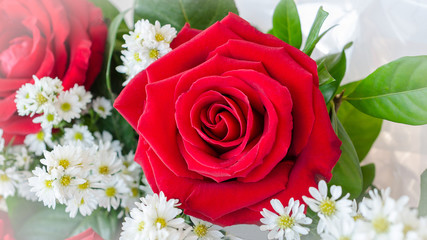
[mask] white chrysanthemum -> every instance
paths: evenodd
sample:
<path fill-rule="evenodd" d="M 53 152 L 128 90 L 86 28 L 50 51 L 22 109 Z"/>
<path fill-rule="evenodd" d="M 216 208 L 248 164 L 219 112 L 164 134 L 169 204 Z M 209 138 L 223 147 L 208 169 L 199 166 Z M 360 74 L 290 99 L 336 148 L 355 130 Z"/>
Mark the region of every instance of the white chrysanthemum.
<path fill-rule="evenodd" d="M 66 145 L 62 146 L 57 144 L 51 152 L 45 151 L 44 154 L 44 158 L 39 161 L 46 166 L 50 173 L 54 174 L 61 176 L 64 174 L 69 175 L 72 177 L 77 176 L 81 177 L 86 176 L 89 169 L 86 169 L 83 163 L 84 161 L 84 151 L 82 147 L 77 145 Z"/>
<path fill-rule="evenodd" d="M 132 183 L 138 181 L 139 181 L 141 172 L 142 172 L 142 169 L 140 165 L 134 161 L 134 156 L 136 155 L 132 152 L 129 152 L 128 154 L 121 159 L 122 165 L 122 170 L 119 174 L 127 181 L 125 182 Z"/>
<path fill-rule="evenodd" d="M 113 177 L 103 179 L 103 181 L 99 183 L 96 184 L 96 188 L 97 187 L 102 189 L 102 193 L 97 194 L 97 195 L 99 206 L 103 207 L 110 211 L 111 208 L 116 209 L 119 207 L 121 199 L 122 199 L 128 194 L 130 190 L 127 187 L 124 181 L 120 178 L 116 176 L 111 176 Z"/>
<path fill-rule="evenodd" d="M 270 231 L 268 235 L 268 239 L 276 239 L 283 240 L 284 236 L 288 240 L 300 240 L 300 235 L 304 235 L 308 234 L 309 230 L 308 228 L 301 226 L 302 225 L 311 224 L 312 220 L 304 215 L 304 204 L 300 204 L 298 200 L 294 201 L 292 197 L 289 202 L 287 207 L 283 207 L 282 203 L 277 199 L 272 199 L 270 202 L 273 208 L 279 215 L 276 214 L 264 208 L 260 213 L 264 218 L 260 219 L 261 223 L 266 224 L 260 226 L 260 231 Z"/>
<path fill-rule="evenodd" d="M 33 201 L 34 202 L 38 200 L 38 198 L 35 193 L 31 191 L 31 187 L 29 184 L 28 180 L 29 178 L 34 176 L 32 172 L 28 171 L 20 171 L 19 174 L 20 178 L 17 183 L 17 187 L 18 195 L 24 198 L 29 201 Z"/>
<path fill-rule="evenodd" d="M 90 215 L 97 207 L 98 203 L 93 195 L 84 194 L 86 195 L 78 194 L 72 198 L 67 202 L 65 211 L 68 212 L 70 217 L 73 218 L 77 215 L 78 211 L 82 216 L 86 216 Z"/>
<path fill-rule="evenodd" d="M 148 47 L 145 47 L 141 50 L 140 55 L 140 56 L 143 60 L 147 66 L 149 65 L 158 59 L 162 57 L 168 53 L 172 50 L 168 44 L 162 43 L 163 44 L 159 44 Z"/>
<path fill-rule="evenodd" d="M 24 85 L 24 89 L 19 94 L 16 99 L 17 106 L 21 107 L 20 101 L 25 101 L 23 109 L 24 114 L 27 108 L 31 116 L 37 113 L 42 113 L 46 110 L 51 108 L 54 103 L 56 102 L 57 96 L 63 89 L 61 82 L 58 78 L 53 79 L 49 77 L 44 77 L 40 79 L 33 75 L 34 85 Z M 24 97 L 23 94 L 27 94 Z"/>
<path fill-rule="evenodd" d="M 147 179 L 145 175 L 143 175 L 141 181 L 144 184 L 140 186 L 140 189 L 145 192 L 144 193 L 148 195 L 148 194 L 152 194 L 154 193 L 150 185 L 149 184 Z"/>
<path fill-rule="evenodd" d="M 64 136 L 63 138 L 64 144 L 71 144 L 69 145 L 78 144 L 82 144 L 85 146 L 92 146 L 94 143 L 94 138 L 86 125 L 81 125 L 75 124 L 70 128 L 65 128 L 64 131 Z"/>
<path fill-rule="evenodd" d="M 389 196 L 390 189 L 387 189 L 379 193 L 377 189 L 369 191 L 370 198 L 365 198 L 359 205 L 359 209 L 362 215 L 367 221 L 358 229 L 366 234 L 370 238 L 380 240 L 384 240 L 403 239 L 403 224 L 398 220 L 399 212 L 402 211 L 408 202 L 408 198 L 405 196 L 396 201 Z"/>
<path fill-rule="evenodd" d="M 51 131 L 51 129 L 41 129 L 38 133 L 34 134 L 30 134 L 25 137 L 24 144 L 28 147 L 29 151 L 34 152 L 37 156 L 41 156 L 46 149 L 53 146 Z"/>
<path fill-rule="evenodd" d="M 60 119 L 61 119 L 67 122 L 71 122 L 71 120 L 78 118 L 80 118 L 80 114 L 84 106 L 79 100 L 79 96 L 68 91 L 65 92 L 62 92 L 58 97 L 58 99 L 55 104 L 55 109 Z"/>
<path fill-rule="evenodd" d="M 97 143 L 102 149 L 116 152 L 119 156 L 121 156 L 122 148 L 120 141 L 116 140 L 113 140 L 113 136 L 107 131 L 103 131 L 102 134 L 99 132 L 95 132 L 94 134 Z"/>
<path fill-rule="evenodd" d="M 93 109 L 100 117 L 105 119 L 106 118 L 111 115 L 112 111 L 112 106 L 111 102 L 107 99 L 103 97 L 97 97 L 92 103 Z"/>
<path fill-rule="evenodd" d="M 25 146 L 15 146 L 13 149 L 13 154 L 16 160 L 16 164 L 18 168 L 22 168 L 25 170 L 29 170 L 30 166 L 30 165 L 33 161 L 33 159 L 32 157 Z"/>
<path fill-rule="evenodd" d="M 129 36 L 128 34 L 124 34 L 123 37 L 125 41 L 125 44 L 123 44 L 123 47 L 133 51 L 138 50 L 142 47 L 146 38 L 150 36 L 154 36 L 155 34 L 154 32 L 155 30 L 152 24 L 147 20 L 141 19 L 136 22 L 134 26 L 134 30 L 129 32 Z"/>
<path fill-rule="evenodd" d="M 153 228 L 152 226 L 146 224 L 149 222 L 148 216 L 142 212 L 140 209 L 134 208 L 130 211 L 130 215 L 129 217 L 125 217 L 125 221 L 123 223 L 122 230 L 123 230 L 120 237 L 120 240 L 144 240 L 148 239 L 149 233 Z"/>
<path fill-rule="evenodd" d="M 35 193 L 38 198 L 38 200 L 43 202 L 44 205 L 48 207 L 55 208 L 56 204 L 56 200 L 55 193 L 53 185 L 54 177 L 47 173 L 46 169 L 44 168 L 36 167 L 36 169 L 32 171 L 35 176 L 28 179 L 29 183 L 31 187 L 31 191 Z"/>
<path fill-rule="evenodd" d="M 225 236 L 218 230 L 218 227 L 210 223 L 190 216 L 190 218 L 194 226 L 189 234 L 186 239 L 189 240 L 218 240 Z"/>
<path fill-rule="evenodd" d="M 91 102 L 92 96 L 92 94 L 88 91 L 86 91 L 85 87 L 77 84 L 75 84 L 74 87 L 68 90 L 71 94 L 79 96 L 78 97 L 78 99 L 80 103 L 84 106 Z"/>
<path fill-rule="evenodd" d="M 48 108 L 50 109 L 45 109 L 44 113 L 41 115 L 33 119 L 34 124 L 35 123 L 39 123 L 43 129 L 50 129 L 60 123 L 61 120 L 56 112 L 54 108 Z"/>
<path fill-rule="evenodd" d="M 160 25 L 159 21 L 156 21 L 154 25 L 154 37 L 151 36 L 156 42 L 161 43 L 166 43 L 170 44 L 172 41 L 176 36 L 177 32 L 175 28 L 171 27 L 170 23 L 163 26 Z"/>
<path fill-rule="evenodd" d="M 17 185 L 17 181 L 20 179 L 15 167 L 11 167 L 13 168 L 8 168 L 5 170 L 0 170 L 0 194 L 3 198 L 7 198 L 9 196 L 14 196 Z"/>
<path fill-rule="evenodd" d="M 85 183 L 85 179 L 80 178 L 66 172 L 61 172 L 57 171 L 59 172 L 53 172 L 52 176 L 56 179 L 52 182 L 54 189 L 55 196 L 61 204 L 65 204 L 68 200 L 74 197 L 78 190 L 77 191 L 78 186 Z"/>
<path fill-rule="evenodd" d="M 427 217 L 422 217 L 418 219 L 418 225 L 416 229 L 413 229 L 407 232 L 406 235 L 406 240 L 423 240 L 427 239 Z"/>
<path fill-rule="evenodd" d="M 108 148 L 105 148 L 101 145 L 100 145 L 97 153 L 94 160 L 94 172 L 102 177 L 108 177 L 122 170 L 122 165 L 121 161 L 117 158 L 117 153 Z"/>
<path fill-rule="evenodd" d="M 34 100 L 30 99 L 30 95 L 35 95 L 31 92 L 35 91 L 35 88 L 33 84 L 28 83 L 23 85 L 16 92 L 15 102 L 16 104 L 18 115 L 22 116 L 26 116 L 31 114 L 32 112 L 32 107 L 33 101 Z"/>
<path fill-rule="evenodd" d="M 315 212 L 317 212 L 319 216 L 323 216 L 320 220 L 317 227 L 317 231 L 320 235 L 320 233 L 324 232 L 326 224 L 325 220 L 331 220 L 348 216 L 352 211 L 352 201 L 348 199 L 349 193 L 340 199 L 342 192 L 342 188 L 339 186 L 331 185 L 331 197 L 328 196 L 328 188 L 326 182 L 322 179 L 318 184 L 318 189 L 312 187 L 308 188 L 310 193 L 313 198 L 311 198 L 304 196 L 303 197 L 304 202 Z"/>
<path fill-rule="evenodd" d="M 355 220 L 351 217 L 350 216 L 341 218 L 341 219 L 336 218 L 332 220 L 326 219 L 322 216 L 321 218 L 323 218 L 327 226 L 327 231 L 321 234 L 321 239 L 324 240 L 354 240 L 358 239 L 357 232 L 356 224 Z"/>

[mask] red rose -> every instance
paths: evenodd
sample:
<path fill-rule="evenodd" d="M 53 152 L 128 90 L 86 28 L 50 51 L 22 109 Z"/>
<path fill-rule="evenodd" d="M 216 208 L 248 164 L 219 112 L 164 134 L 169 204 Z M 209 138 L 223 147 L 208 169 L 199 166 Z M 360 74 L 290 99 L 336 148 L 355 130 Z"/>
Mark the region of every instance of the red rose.
<path fill-rule="evenodd" d="M 58 77 L 63 81 L 63 86 L 67 89 L 77 84 L 84 85 L 88 90 L 101 69 L 107 31 L 107 27 L 103 21 L 102 11 L 86 0 L 0 0 L 0 128 L 4 128 L 4 135 L 7 141 L 15 135 L 15 143 L 22 142 L 26 134 L 37 132 L 40 127 L 32 123 L 31 119 L 27 117 L 20 117 L 16 114 L 15 93 L 23 84 L 32 82 L 32 74 L 40 78 L 45 76 Z"/>
<path fill-rule="evenodd" d="M 85 231 L 77 235 L 70 238 L 65 239 L 67 240 L 104 240 L 91 228 L 90 228 Z"/>
<path fill-rule="evenodd" d="M 319 88 L 316 63 L 302 52 L 271 35 L 261 33 L 238 16 L 231 14 L 220 22 L 201 32 L 185 26 L 173 43 L 174 50 L 154 63 L 134 78 L 122 92 L 114 105 L 141 135 L 135 161 L 141 164 L 149 183 L 155 192 L 163 191 L 168 198 L 178 198 L 185 213 L 222 225 L 258 223 L 261 216 L 259 212 L 263 208 L 270 208 L 270 199 L 276 198 L 285 203 L 292 197 L 299 199 L 304 195 L 308 195 L 308 187 L 317 185 L 319 179 L 331 179 L 331 171 L 340 156 L 340 142 L 332 129 L 325 103 Z"/>

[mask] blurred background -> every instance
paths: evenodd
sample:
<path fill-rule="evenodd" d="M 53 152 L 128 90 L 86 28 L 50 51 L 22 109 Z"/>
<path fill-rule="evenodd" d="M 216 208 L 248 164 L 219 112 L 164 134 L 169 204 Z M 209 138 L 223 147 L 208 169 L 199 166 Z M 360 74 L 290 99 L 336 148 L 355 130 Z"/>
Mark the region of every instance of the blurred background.
<path fill-rule="evenodd" d="M 353 41 L 353 45 L 347 52 L 347 73 L 342 83 L 346 83 L 364 78 L 380 66 L 403 56 L 427 55 L 427 1 L 423 0 L 296 0 L 301 20 L 303 35 L 307 36 L 317 11 L 321 5 L 329 14 L 322 31 L 333 25 L 339 24 L 319 42 L 313 56 L 315 58 L 326 54 L 339 52 L 346 43 Z M 366 158 L 362 164 L 376 163 L 377 174 L 374 183 L 379 188 L 391 187 L 393 197 L 408 195 L 411 199 L 410 203 L 413 207 L 418 205 L 420 189 L 419 175 L 427 168 L 427 126 L 410 126 L 384 121 L 380 135 Z M 241 16 L 259 29 L 265 32 L 271 28 L 272 16 L 275 7 L 279 0 L 235 0 Z M 267 234 L 260 232 L 258 226 L 241 226 L 229 227 L 230 232 L 246 240 L 252 240 L 267 239 Z M 125 10 L 132 7 L 133 0 L 109 0 L 121 10 Z M 131 22 L 131 15 L 127 20 Z"/>

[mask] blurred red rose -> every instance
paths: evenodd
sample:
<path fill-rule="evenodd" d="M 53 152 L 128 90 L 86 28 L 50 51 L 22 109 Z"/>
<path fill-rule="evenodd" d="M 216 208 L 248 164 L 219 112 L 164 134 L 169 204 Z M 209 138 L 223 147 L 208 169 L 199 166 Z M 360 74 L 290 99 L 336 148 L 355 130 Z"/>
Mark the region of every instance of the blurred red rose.
<path fill-rule="evenodd" d="M 0 211 L 0 239 L 5 240 L 14 240 L 13 233 L 9 218 L 8 214 L 6 212 Z"/>
<path fill-rule="evenodd" d="M 163 191 L 167 197 L 180 200 L 185 213 L 221 225 L 247 224 L 259 223 L 261 208 L 271 208 L 270 201 L 273 197 L 285 203 L 292 197 L 298 199 L 307 194 L 309 187 L 316 186 L 319 179 L 331 179 L 331 172 L 340 155 L 340 142 L 332 128 L 324 100 L 319 88 L 316 62 L 302 52 L 271 35 L 261 33 L 238 16 L 232 14 L 201 32 L 185 26 L 172 43 L 173 51 L 156 61 L 132 80 L 121 93 L 114 105 L 138 132 L 140 139 L 135 160 L 141 164 L 149 183 L 155 192 Z"/>
<path fill-rule="evenodd" d="M 90 228 L 85 231 L 77 235 L 70 238 L 65 239 L 67 240 L 104 240 L 91 228 Z"/>
<path fill-rule="evenodd" d="M 40 78 L 45 76 L 58 77 L 63 81 L 63 86 L 67 89 L 77 84 L 83 85 L 88 89 L 93 83 L 101 68 L 107 32 L 107 28 L 103 20 L 101 10 L 86 0 L 0 0 L 0 128 L 4 129 L 4 136 L 8 142 L 15 135 L 15 143 L 21 143 L 26 135 L 38 131 L 40 127 L 32 123 L 31 119 L 27 117 L 19 117 L 16 113 L 15 100 L 15 92 L 24 84 L 32 81 L 32 74 Z"/>

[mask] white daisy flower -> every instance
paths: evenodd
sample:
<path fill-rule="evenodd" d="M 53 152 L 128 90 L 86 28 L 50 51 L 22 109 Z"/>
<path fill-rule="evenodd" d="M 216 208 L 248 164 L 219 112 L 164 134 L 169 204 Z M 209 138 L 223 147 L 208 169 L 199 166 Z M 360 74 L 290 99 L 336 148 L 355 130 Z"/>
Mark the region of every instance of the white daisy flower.
<path fill-rule="evenodd" d="M 140 186 L 140 188 L 146 195 L 151 194 L 153 194 L 154 193 L 148 182 L 148 181 L 145 175 L 143 175 L 141 181 L 144 184 Z"/>
<path fill-rule="evenodd" d="M 39 201 L 42 201 L 45 206 L 49 207 L 54 209 L 56 205 L 56 200 L 55 193 L 53 185 L 54 177 L 47 173 L 45 168 L 36 167 L 36 169 L 32 171 L 35 176 L 28 179 L 29 183 L 31 187 L 31 191 L 35 193 L 38 198 Z"/>
<path fill-rule="evenodd" d="M 33 119 L 34 124 L 35 123 L 39 123 L 43 129 L 50 129 L 55 126 L 59 124 L 61 120 L 56 112 L 54 108 L 48 108 L 50 109 L 45 109 L 45 110 L 42 115 L 39 116 Z"/>
<path fill-rule="evenodd" d="M 97 143 L 102 149 L 116 152 L 119 156 L 121 156 L 122 148 L 120 141 L 116 140 L 113 140 L 113 136 L 107 131 L 103 131 L 102 134 L 99 132 L 95 132 L 94 134 Z"/>
<path fill-rule="evenodd" d="M 16 163 L 17 167 L 22 168 L 25 170 L 29 170 L 30 166 L 30 164 L 34 161 L 32 157 L 25 146 L 16 146 L 13 150 L 13 154 L 16 160 Z"/>
<path fill-rule="evenodd" d="M 170 23 L 163 26 L 160 25 L 159 21 L 156 21 L 154 25 L 154 30 L 155 34 L 154 37 L 153 37 L 156 42 L 161 43 L 166 43 L 170 44 L 172 41 L 176 36 L 177 32 L 175 28 L 171 27 Z"/>
<path fill-rule="evenodd" d="M 69 199 L 74 197 L 78 190 L 77 191 L 78 186 L 85 183 L 86 182 L 84 179 L 76 177 L 72 175 L 65 172 L 53 172 L 52 176 L 56 179 L 52 182 L 54 189 L 55 196 L 61 204 L 65 204 Z"/>
<path fill-rule="evenodd" d="M 0 151 L 1 153 L 4 149 L 5 143 L 5 141 L 3 137 L 3 129 L 0 128 Z"/>
<path fill-rule="evenodd" d="M 418 225 L 416 229 L 413 229 L 407 232 L 406 235 L 406 240 L 423 240 L 427 239 L 427 217 L 422 217 L 418 219 Z"/>
<path fill-rule="evenodd" d="M 218 230 L 218 227 L 208 222 L 204 221 L 201 220 L 194 217 L 190 216 L 190 218 L 194 226 L 189 234 L 186 239 L 189 240 L 218 240 L 225 236 Z"/>
<path fill-rule="evenodd" d="M 121 159 L 122 165 L 122 170 L 120 174 L 128 183 L 132 183 L 136 181 L 139 181 L 141 172 L 142 172 L 142 169 L 140 165 L 134 161 L 135 154 L 131 151 L 125 156 Z"/>
<path fill-rule="evenodd" d="M 140 55 L 147 66 L 149 65 L 158 59 L 162 57 L 168 53 L 172 50 L 169 46 L 170 45 L 166 44 L 162 43 L 164 44 L 157 44 L 149 47 L 145 47 L 141 49 Z"/>
<path fill-rule="evenodd" d="M 111 208 L 116 209 L 119 207 L 121 199 L 122 199 L 128 194 L 130 190 L 127 187 L 125 183 L 121 178 L 114 176 L 113 177 L 104 179 L 102 182 L 96 184 L 96 188 L 97 187 L 102 189 L 99 194 L 97 194 L 99 206 L 103 207 L 110 211 Z"/>
<path fill-rule="evenodd" d="M 94 170 L 95 174 L 97 174 L 102 177 L 108 177 L 122 170 L 122 165 L 121 161 L 117 158 L 117 153 L 108 148 L 106 149 L 101 145 L 99 148 L 97 153 L 95 157 L 94 166 Z"/>
<path fill-rule="evenodd" d="M 29 95 L 29 107 L 31 112 L 31 116 L 37 113 L 42 113 L 52 107 L 52 105 L 56 102 L 57 96 L 63 89 L 61 82 L 58 78 L 53 79 L 49 77 L 44 77 L 40 79 L 33 75 L 34 82 L 33 87 L 30 88 Z"/>
<path fill-rule="evenodd" d="M 125 217 L 122 228 L 123 231 L 121 233 L 120 240 L 144 240 L 148 239 L 149 233 L 153 227 L 147 224 L 149 221 L 148 216 L 142 212 L 140 209 L 134 208 L 130 211 L 130 215 L 129 217 Z"/>
<path fill-rule="evenodd" d="M 74 218 L 77 214 L 79 211 L 82 216 L 87 216 L 91 214 L 97 207 L 98 203 L 93 195 L 86 195 L 78 194 L 72 198 L 66 203 L 66 207 L 65 211 L 69 213 L 70 218 Z"/>
<path fill-rule="evenodd" d="M 18 195 L 24 198 L 29 201 L 33 201 L 34 202 L 38 200 L 38 198 L 35 193 L 31 191 L 31 187 L 29 184 L 28 180 L 29 178 L 35 176 L 29 171 L 21 171 L 20 174 L 20 180 L 19 180 L 17 185 Z"/>
<path fill-rule="evenodd" d="M 352 201 L 348 199 L 349 193 L 340 199 L 342 192 L 342 188 L 339 186 L 331 185 L 331 197 L 328 196 L 328 188 L 326 182 L 322 179 L 318 184 L 318 189 L 312 187 L 308 188 L 310 193 L 313 198 L 303 197 L 304 202 L 309 206 L 311 210 L 318 213 L 321 217 L 317 227 L 317 231 L 320 235 L 320 233 L 324 232 L 326 224 L 325 220 L 332 220 L 336 218 L 340 218 L 348 216 L 352 211 Z"/>
<path fill-rule="evenodd" d="M 31 105 L 33 104 L 32 98 L 31 100 L 30 96 L 35 94 L 31 93 L 36 90 L 33 84 L 28 83 L 23 85 L 22 85 L 16 93 L 15 101 L 17 109 L 18 115 L 22 116 L 26 116 L 31 114 L 32 113 L 32 109 Z"/>
<path fill-rule="evenodd" d="M 8 168 L 5 170 L 0 170 L 0 194 L 3 198 L 7 198 L 9 196 L 14 196 L 17 185 L 17 181 L 19 180 L 19 176 L 17 172 L 15 167 L 11 167 L 13 168 Z"/>
<path fill-rule="evenodd" d="M 311 224 L 312 220 L 304 215 L 304 204 L 300 204 L 298 200 L 294 201 L 292 197 L 289 202 L 287 207 L 283 207 L 282 203 L 277 199 L 272 199 L 270 202 L 273 208 L 279 215 L 268 210 L 264 208 L 260 213 L 264 218 L 260 219 L 261 223 L 266 224 L 260 226 L 260 231 L 270 231 L 268 235 L 268 239 L 276 239 L 283 240 L 284 236 L 288 240 L 299 240 L 301 235 L 305 235 L 309 233 L 309 229 L 300 225 L 304 225 Z"/>
<path fill-rule="evenodd" d="M 111 102 L 107 99 L 103 97 L 97 97 L 92 103 L 93 110 L 97 113 L 100 117 L 105 119 L 112 114 L 112 106 Z"/>
<path fill-rule="evenodd" d="M 403 209 L 408 201 L 407 197 L 403 197 L 397 201 L 389 197 L 390 190 L 388 189 L 379 193 L 377 189 L 369 191 L 370 198 L 363 199 L 359 206 L 360 212 L 367 221 L 359 229 L 367 234 L 370 238 L 374 238 L 378 240 L 403 239 L 403 224 L 398 221 L 399 212 Z"/>
<path fill-rule="evenodd" d="M 94 143 L 94 138 L 86 125 L 81 125 L 75 124 L 70 128 L 65 128 L 64 131 L 64 136 L 63 138 L 64 144 L 71 144 L 69 145 L 77 144 L 79 143 L 84 145 L 85 146 L 92 146 Z"/>
<path fill-rule="evenodd" d="M 330 220 L 326 219 L 322 216 L 321 218 L 323 218 L 327 225 L 327 232 L 321 234 L 321 239 L 324 240 L 354 240 L 358 239 L 356 235 L 357 235 L 356 230 L 357 232 L 356 224 L 355 220 L 353 218 L 349 217 L 344 217 L 341 219 L 335 218 L 337 219 Z"/>
<path fill-rule="evenodd" d="M 57 113 L 60 118 L 61 119 L 67 122 L 71 122 L 71 120 L 78 118 L 80 118 L 80 114 L 84 106 L 79 100 L 79 96 L 68 91 L 65 92 L 62 92 L 58 97 L 58 99 L 55 104 L 55 109 Z"/>
<path fill-rule="evenodd" d="M 91 102 L 92 98 L 92 94 L 88 91 L 86 91 L 85 87 L 77 84 L 75 84 L 74 87 L 68 90 L 71 94 L 79 96 L 78 97 L 78 99 L 80 103 L 84 106 Z"/>
<path fill-rule="evenodd" d="M 28 147 L 29 151 L 34 152 L 37 156 L 41 156 L 46 149 L 53 146 L 51 131 L 51 129 L 41 129 L 38 133 L 34 134 L 30 134 L 26 136 L 24 140 L 24 144 Z"/>
<path fill-rule="evenodd" d="M 62 177 L 63 174 L 69 175 L 72 177 L 77 176 L 82 177 L 87 175 L 86 173 L 90 169 L 85 169 L 83 165 L 84 157 L 84 151 L 81 146 L 75 145 L 66 145 L 62 146 L 57 144 L 51 152 L 45 151 L 44 154 L 44 158 L 39 161 L 45 165 L 50 173 Z"/>
<path fill-rule="evenodd" d="M 129 32 L 129 36 L 128 34 L 123 35 L 125 42 L 122 46 L 131 50 L 137 50 L 141 48 L 147 36 L 155 36 L 154 32 L 155 30 L 148 20 L 141 19 L 136 22 L 134 26 L 134 30 Z"/>

